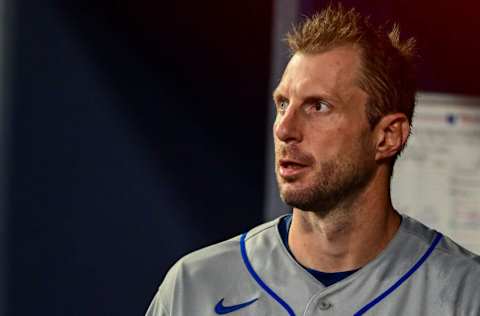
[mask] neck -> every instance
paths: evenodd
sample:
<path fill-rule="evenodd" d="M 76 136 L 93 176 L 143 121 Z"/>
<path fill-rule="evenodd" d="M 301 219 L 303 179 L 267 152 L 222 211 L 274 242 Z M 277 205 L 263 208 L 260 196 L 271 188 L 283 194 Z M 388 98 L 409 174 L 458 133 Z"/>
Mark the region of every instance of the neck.
<path fill-rule="evenodd" d="M 336 209 L 329 211 L 328 215 L 321 215 L 317 213 L 294 208 L 292 222 L 289 235 L 289 246 L 297 261 L 305 267 L 325 272 L 337 272 L 358 269 L 374 259 L 388 244 L 395 234 L 400 224 L 401 218 L 392 206 L 389 193 L 389 187 L 388 183 L 373 183 L 348 205 L 343 205 Z"/>

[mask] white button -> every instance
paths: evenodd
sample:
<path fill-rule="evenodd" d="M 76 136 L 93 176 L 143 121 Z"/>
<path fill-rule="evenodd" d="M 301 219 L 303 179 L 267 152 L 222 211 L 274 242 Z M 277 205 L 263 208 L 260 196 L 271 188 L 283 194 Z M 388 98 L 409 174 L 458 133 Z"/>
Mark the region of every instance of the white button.
<path fill-rule="evenodd" d="M 326 310 L 332 307 L 332 304 L 326 301 L 320 301 L 318 306 L 320 310 Z"/>

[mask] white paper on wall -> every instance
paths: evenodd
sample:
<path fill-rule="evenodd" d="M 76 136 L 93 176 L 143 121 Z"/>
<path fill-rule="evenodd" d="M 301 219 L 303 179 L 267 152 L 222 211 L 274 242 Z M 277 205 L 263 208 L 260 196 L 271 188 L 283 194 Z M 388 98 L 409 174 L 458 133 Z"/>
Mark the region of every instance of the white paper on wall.
<path fill-rule="evenodd" d="M 396 163 L 392 183 L 392 199 L 396 209 L 411 216 L 440 231 L 461 245 L 478 254 L 480 253 L 480 98 L 440 94 L 420 93 L 417 99 L 417 106 L 413 122 L 414 128 L 405 150 Z"/>

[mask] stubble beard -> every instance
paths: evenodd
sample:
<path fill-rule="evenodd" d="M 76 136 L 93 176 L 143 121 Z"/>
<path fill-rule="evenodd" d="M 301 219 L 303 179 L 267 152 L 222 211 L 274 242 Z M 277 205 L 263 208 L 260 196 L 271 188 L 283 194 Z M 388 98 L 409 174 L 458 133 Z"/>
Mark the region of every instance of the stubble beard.
<path fill-rule="evenodd" d="M 286 188 L 289 182 L 293 183 L 296 181 L 305 181 L 305 179 L 282 179 L 277 172 L 277 182 L 279 187 L 281 199 L 288 205 L 301 210 L 314 212 L 323 217 L 327 216 L 334 210 L 347 209 L 349 204 L 353 203 L 358 195 L 360 194 L 370 181 L 374 173 L 374 169 L 371 163 L 367 160 L 368 154 L 363 150 L 359 150 L 355 158 L 346 159 L 330 160 L 322 162 L 317 170 L 308 170 L 314 174 L 308 174 L 308 182 L 304 187 L 300 188 L 290 189 Z M 362 156 L 362 154 L 367 154 L 367 156 Z"/>

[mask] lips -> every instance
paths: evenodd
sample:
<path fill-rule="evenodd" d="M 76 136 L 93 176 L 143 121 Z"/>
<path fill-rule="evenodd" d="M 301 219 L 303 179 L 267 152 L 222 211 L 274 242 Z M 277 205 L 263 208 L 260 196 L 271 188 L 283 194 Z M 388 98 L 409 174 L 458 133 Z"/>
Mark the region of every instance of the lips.
<path fill-rule="evenodd" d="M 285 178 L 290 178 L 299 174 L 303 172 L 308 166 L 306 163 L 294 160 L 286 159 L 280 159 L 279 162 L 279 175 Z"/>
<path fill-rule="evenodd" d="M 282 167 L 288 168 L 289 167 L 303 167 L 307 165 L 307 164 L 298 161 L 287 159 L 280 159 L 279 161 L 279 165 Z"/>

